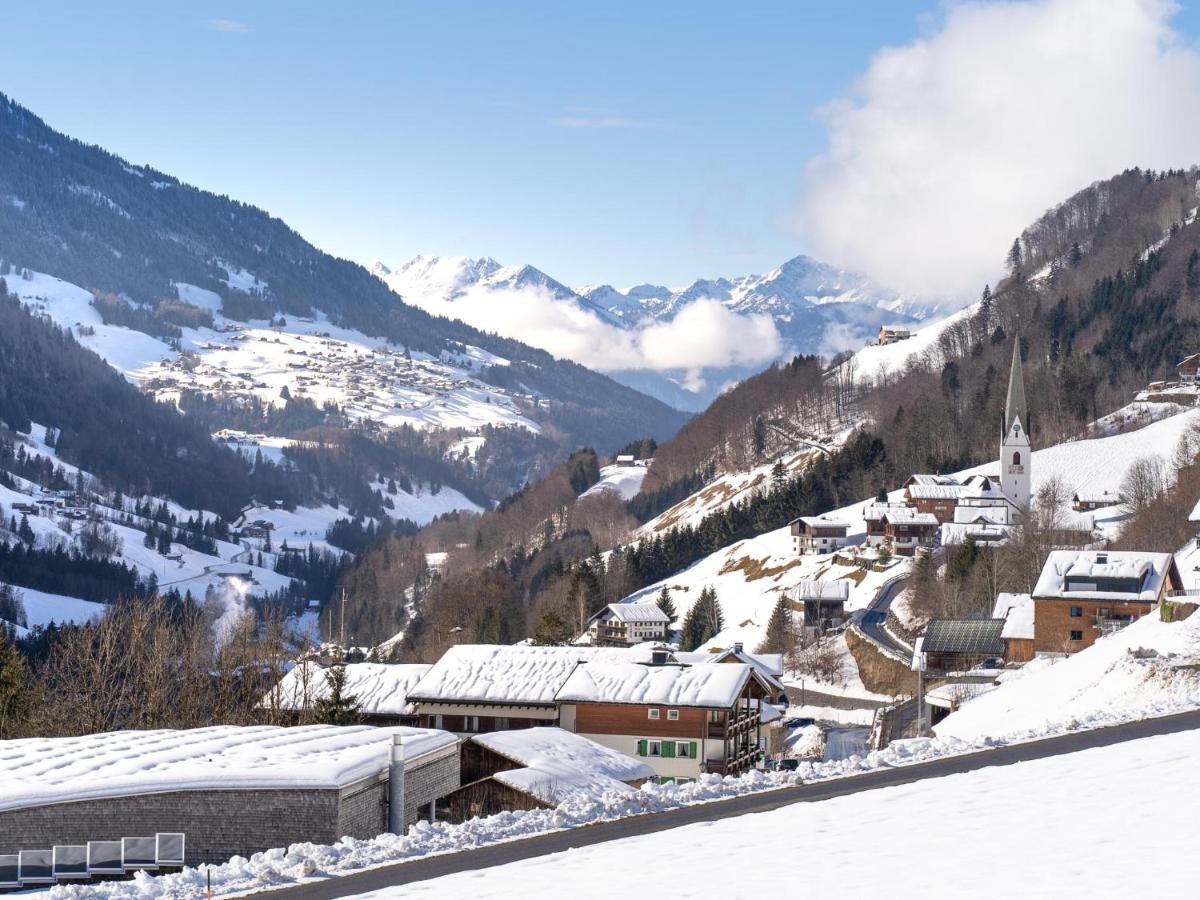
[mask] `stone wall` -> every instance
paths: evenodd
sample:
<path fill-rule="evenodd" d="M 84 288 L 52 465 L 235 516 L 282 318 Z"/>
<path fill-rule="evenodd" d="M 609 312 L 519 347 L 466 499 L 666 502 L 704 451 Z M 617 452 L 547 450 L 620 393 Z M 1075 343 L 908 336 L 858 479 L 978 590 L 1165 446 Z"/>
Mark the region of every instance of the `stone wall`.
<path fill-rule="evenodd" d="M 148 836 L 160 832 L 184 832 L 187 863 L 217 862 L 299 842 L 333 843 L 345 836 L 369 838 L 387 831 L 388 773 L 382 773 L 338 790 L 203 790 L 168 792 L 61 803 L 0 812 L 0 854 L 50 847 L 55 844 L 84 844 L 90 840 L 110 840 L 130 836 Z M 418 808 L 459 788 L 459 756 L 455 745 L 411 763 L 406 774 L 406 824 L 416 822 Z"/>

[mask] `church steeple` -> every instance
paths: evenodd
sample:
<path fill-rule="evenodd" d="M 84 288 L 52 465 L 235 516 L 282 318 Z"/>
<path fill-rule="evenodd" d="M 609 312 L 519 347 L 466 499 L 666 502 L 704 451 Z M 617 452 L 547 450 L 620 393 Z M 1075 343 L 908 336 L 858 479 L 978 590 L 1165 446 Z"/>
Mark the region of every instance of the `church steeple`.
<path fill-rule="evenodd" d="M 1028 509 L 1031 498 L 1031 447 L 1027 431 L 1028 421 L 1019 338 L 1014 341 L 1013 356 L 1005 408 L 1004 428 L 1001 439 L 1000 454 L 1001 488 L 1006 497 L 1019 509 Z"/>
<path fill-rule="evenodd" d="M 1007 394 L 1004 425 L 1006 433 L 1011 430 L 1015 419 L 1019 419 L 1022 429 L 1027 429 L 1028 421 L 1020 349 L 1020 338 L 1014 340 L 1013 355 Z"/>

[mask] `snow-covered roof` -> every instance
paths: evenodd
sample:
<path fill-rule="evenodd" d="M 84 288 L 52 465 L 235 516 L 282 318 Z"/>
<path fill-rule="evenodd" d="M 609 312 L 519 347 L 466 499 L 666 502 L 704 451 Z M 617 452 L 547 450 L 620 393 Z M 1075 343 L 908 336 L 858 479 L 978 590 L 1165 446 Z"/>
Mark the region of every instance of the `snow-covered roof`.
<path fill-rule="evenodd" d="M 633 789 L 626 783 L 653 778 L 653 768 L 633 758 L 582 736 L 556 727 L 538 727 L 476 735 L 472 741 L 519 764 L 523 768 L 495 773 L 493 777 L 498 781 L 553 805 L 578 796 L 593 798 L 610 791 L 627 792 Z"/>
<path fill-rule="evenodd" d="M 940 485 L 958 485 L 959 481 L 956 477 L 951 475 L 929 474 L 923 474 L 920 473 L 911 475 L 906 486 L 916 486 L 923 485 L 927 486 Z"/>
<path fill-rule="evenodd" d="M 645 665 L 634 663 L 591 662 L 577 667 L 558 693 L 558 701 L 642 704 L 726 709 L 732 706 L 750 678 L 755 677 L 752 666 L 742 663 L 724 663 L 712 665 Z"/>
<path fill-rule="evenodd" d="M 939 523 L 935 515 L 918 511 L 910 507 L 903 507 L 888 511 L 883 518 L 886 522 L 892 524 L 907 524 L 935 526 Z"/>
<path fill-rule="evenodd" d="M 863 517 L 865 521 L 880 521 L 884 516 L 888 512 L 895 509 L 906 508 L 904 503 L 899 502 L 891 503 L 893 502 L 883 503 L 876 502 L 868 505 L 864 508 Z"/>
<path fill-rule="evenodd" d="M 553 647 L 493 645 L 457 645 L 449 649 L 409 693 L 409 699 L 416 702 L 458 702 L 553 706 L 556 695 L 578 663 L 587 660 L 626 660 L 631 658 L 631 651 L 623 648 L 599 648 L 579 646 Z"/>
<path fill-rule="evenodd" d="M 986 542 L 990 544 L 996 544 L 1008 539 L 1010 532 L 1008 526 L 984 523 L 976 524 L 946 523 L 940 526 L 940 541 L 945 546 L 956 546 L 966 543 L 968 538 L 972 539 L 977 542 Z"/>
<path fill-rule="evenodd" d="M 999 525 L 1009 525 L 1010 511 L 1008 505 L 998 506 L 976 506 L 959 504 L 954 511 L 954 524 L 971 524 L 983 522 Z"/>
<path fill-rule="evenodd" d="M 1001 633 L 1001 638 L 1032 640 L 1034 636 L 1034 606 L 1031 595 L 1026 593 L 1002 593 L 997 595 L 992 616 L 996 619 L 1003 619 L 1005 623 Z"/>
<path fill-rule="evenodd" d="M 955 484 L 915 484 L 907 488 L 908 495 L 912 500 L 923 499 L 957 499 L 968 489 L 961 485 Z"/>
<path fill-rule="evenodd" d="M 432 667 L 426 664 L 400 664 L 355 663 L 345 665 L 346 681 L 343 693 L 356 699 L 362 712 L 371 715 L 404 715 L 408 705 L 407 694 Z M 312 662 L 306 662 L 293 667 L 264 698 L 260 706 L 291 710 L 307 710 L 317 700 L 329 694 L 328 671 Z"/>
<path fill-rule="evenodd" d="M 795 596 L 800 601 L 806 600 L 845 601 L 849 598 L 850 582 L 844 579 L 824 580 L 804 579 L 797 584 Z"/>
<path fill-rule="evenodd" d="M 725 649 L 701 650 L 689 652 L 677 651 L 672 655 L 675 661 L 689 665 L 706 664 L 724 664 L 733 659 L 752 666 L 768 681 L 783 691 L 783 685 L 777 680 L 783 676 L 783 653 L 749 653 L 735 646 Z"/>
<path fill-rule="evenodd" d="M 1106 489 L 1099 491 L 1078 491 L 1073 496 L 1074 502 L 1103 506 L 1118 505 L 1124 503 L 1124 497 L 1117 491 L 1111 491 Z"/>
<path fill-rule="evenodd" d="M 65 738 L 34 738 L 0 741 L 0 763 L 5 775 L 0 781 L 0 811 L 62 802 L 187 790 L 274 789 L 339 789 L 387 769 L 393 734 L 403 734 L 406 759 L 411 760 L 456 745 L 456 736 L 444 731 L 418 728 L 314 725 L 288 728 L 272 726 L 222 726 L 185 730 L 124 731 Z"/>
<path fill-rule="evenodd" d="M 822 515 L 818 516 L 802 516 L 793 520 L 793 523 L 798 522 L 802 522 L 810 528 L 820 527 L 829 528 L 841 528 L 845 529 L 849 527 L 848 523 L 829 515 Z"/>
<path fill-rule="evenodd" d="M 616 603 L 609 605 L 594 616 L 593 620 L 611 617 L 623 622 L 645 622 L 669 624 L 671 620 L 656 603 Z"/>
<path fill-rule="evenodd" d="M 1190 513 L 1188 519 L 1189 522 L 1200 522 L 1200 500 L 1197 500 Z"/>
<path fill-rule="evenodd" d="M 1133 599 L 1150 603 L 1157 602 L 1159 592 L 1173 564 L 1173 554 L 1138 551 L 1112 551 L 1057 550 L 1050 553 L 1039 577 L 1033 593 L 1036 598 Z M 1086 587 L 1087 579 L 1105 580 L 1109 579 L 1132 580 L 1141 585 L 1137 591 L 1103 591 Z M 1067 590 L 1067 579 L 1077 582 L 1073 590 Z"/>

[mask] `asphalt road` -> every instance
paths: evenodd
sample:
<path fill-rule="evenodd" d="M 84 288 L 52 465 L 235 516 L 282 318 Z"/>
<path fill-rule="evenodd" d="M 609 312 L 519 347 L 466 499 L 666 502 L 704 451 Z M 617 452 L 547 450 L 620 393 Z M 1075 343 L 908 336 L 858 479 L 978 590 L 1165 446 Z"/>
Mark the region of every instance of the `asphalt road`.
<path fill-rule="evenodd" d="M 824 782 L 796 786 L 660 813 L 648 814 L 456 853 L 423 858 L 349 875 L 266 892 L 274 900 L 328 900 L 426 880 L 463 871 L 473 871 L 613 840 L 643 835 L 692 824 L 773 810 L 799 802 L 816 802 L 846 795 L 997 766 L 1051 757 L 1157 735 L 1176 733 L 1200 728 L 1200 711 L 1088 731 Z"/>
<path fill-rule="evenodd" d="M 862 633 L 871 641 L 888 649 L 899 655 L 911 658 L 913 652 L 912 648 L 897 641 L 884 627 L 887 617 L 888 610 L 892 602 L 906 587 L 907 578 L 901 578 L 888 584 L 872 602 L 857 620 L 857 624 Z"/>

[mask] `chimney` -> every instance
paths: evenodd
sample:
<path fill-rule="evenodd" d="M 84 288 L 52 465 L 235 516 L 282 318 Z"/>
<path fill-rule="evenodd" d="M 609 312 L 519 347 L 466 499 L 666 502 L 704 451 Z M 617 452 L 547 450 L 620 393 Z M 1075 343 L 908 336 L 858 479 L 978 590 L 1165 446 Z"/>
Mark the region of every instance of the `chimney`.
<path fill-rule="evenodd" d="M 743 642 L 735 642 L 732 649 L 735 654 L 741 655 L 743 652 Z"/>

